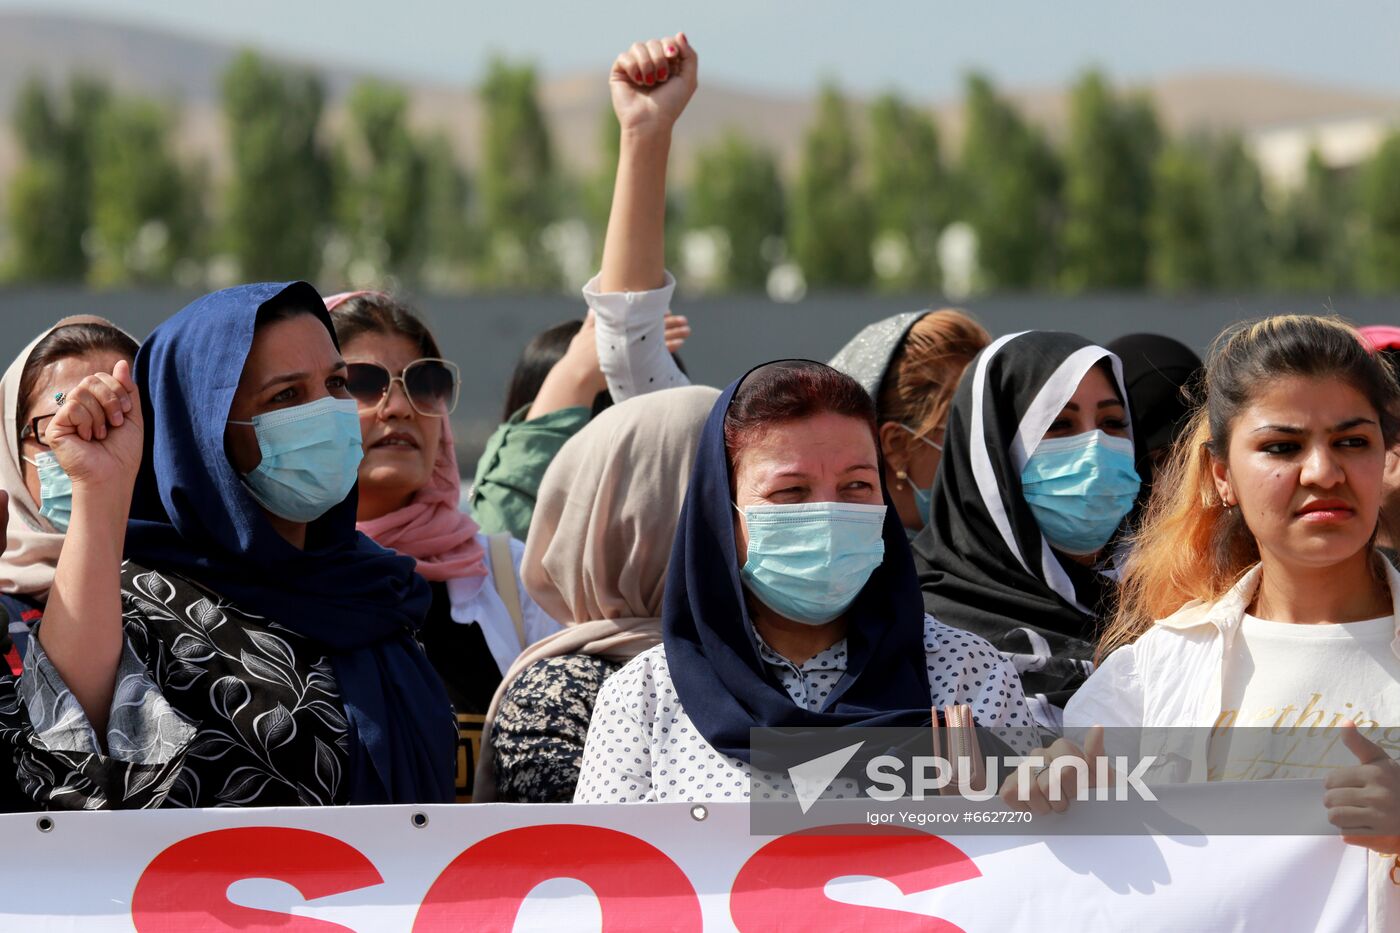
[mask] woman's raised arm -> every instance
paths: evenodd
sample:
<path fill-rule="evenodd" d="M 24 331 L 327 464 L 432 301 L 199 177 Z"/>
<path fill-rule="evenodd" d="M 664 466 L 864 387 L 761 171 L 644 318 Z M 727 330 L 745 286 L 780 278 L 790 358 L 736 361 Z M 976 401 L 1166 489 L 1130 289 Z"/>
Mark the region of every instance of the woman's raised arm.
<path fill-rule="evenodd" d="M 598 360 L 614 402 L 652 391 L 689 384 L 668 351 L 690 332 L 684 319 L 666 320 L 675 282 L 665 271 L 666 178 L 673 127 L 696 90 L 698 77 L 698 57 L 683 32 L 671 37 L 636 43 L 614 61 L 609 78 L 612 102 L 620 127 L 619 161 L 600 274 L 585 286 L 584 295 L 597 320 Z"/>
<path fill-rule="evenodd" d="M 38 636 L 46 656 L 80 704 L 99 739 L 103 741 L 124 639 L 121 618 L 120 575 L 127 520 L 143 446 L 143 424 L 139 393 L 132 379 L 130 363 L 118 361 L 112 374 L 92 374 L 61 398 L 61 406 L 45 433 L 45 438 L 73 485 L 72 514 Z"/>

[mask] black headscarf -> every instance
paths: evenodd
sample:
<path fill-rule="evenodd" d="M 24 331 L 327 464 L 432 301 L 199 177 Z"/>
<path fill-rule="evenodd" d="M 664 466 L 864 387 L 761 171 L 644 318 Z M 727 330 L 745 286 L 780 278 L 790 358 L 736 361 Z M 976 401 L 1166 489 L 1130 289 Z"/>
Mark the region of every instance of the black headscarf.
<path fill-rule="evenodd" d="M 1110 342 L 1106 347 L 1121 359 L 1124 381 L 1131 408 L 1135 453 L 1136 469 L 1143 482 L 1138 499 L 1139 504 L 1145 503 L 1150 494 L 1155 473 L 1151 455 L 1151 450 L 1172 445 L 1188 420 L 1192 408 L 1184 388 L 1193 386 L 1202 369 L 1202 362 L 1194 351 L 1173 338 L 1154 334 L 1132 334 Z"/>
<path fill-rule="evenodd" d="M 1047 543 L 1021 491 L 1020 475 L 1028 458 L 1091 368 L 1107 359 L 1112 364 L 1118 393 L 1124 394 L 1120 364 L 1110 352 L 1074 334 L 1032 331 L 1002 337 L 980 352 L 965 371 L 949 413 L 944 451 L 932 492 L 931 523 L 912 542 L 926 609 L 942 622 L 978 634 L 1012 659 L 1039 719 L 1053 725 L 1056 719 L 1045 703 L 1059 709 L 1092 669 L 1093 639 L 1113 586 L 1101 573 L 1059 556 Z"/>
<path fill-rule="evenodd" d="M 734 498 L 724 437 L 724 419 L 742 379 L 730 385 L 717 400 L 705 424 L 678 525 L 665 585 L 662 620 L 666 658 L 682 705 L 704 738 L 721 753 L 750 762 L 750 729 L 757 727 L 881 726 L 926 725 L 931 721 L 930 692 L 923 641 L 924 614 L 906 536 L 893 507 L 888 504 L 883 530 L 884 558 L 847 612 L 847 670 L 834 687 L 821 711 L 813 712 L 795 704 L 759 656 L 757 639 L 746 606 L 734 537 Z"/>
<path fill-rule="evenodd" d="M 335 341 L 331 320 L 319 295 L 308 283 L 242 285 L 203 296 L 157 327 L 137 355 L 135 366 L 147 432 L 128 525 L 125 555 L 139 564 L 184 574 L 245 610 L 272 620 L 314 641 L 330 655 L 351 728 L 352 803 L 419 803 L 452 801 L 456 729 L 445 688 L 413 638 L 432 600 L 428 584 L 414 572 L 414 560 L 381 547 L 355 530 L 356 492 L 307 526 L 305 550 L 298 550 L 281 537 L 248 492 L 225 452 L 224 435 L 231 405 L 251 345 L 259 309 L 276 300 L 311 311 Z"/>

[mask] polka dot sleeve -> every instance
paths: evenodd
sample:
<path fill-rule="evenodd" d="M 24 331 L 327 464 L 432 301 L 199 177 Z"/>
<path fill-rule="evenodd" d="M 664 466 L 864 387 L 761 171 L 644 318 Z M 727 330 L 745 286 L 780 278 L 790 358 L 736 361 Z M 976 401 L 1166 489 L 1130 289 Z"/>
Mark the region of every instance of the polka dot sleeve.
<path fill-rule="evenodd" d="M 589 727 L 574 796 L 575 803 L 619 803 L 656 801 L 652 783 L 652 768 L 649 720 L 646 698 L 657 695 L 651 667 L 646 661 L 648 651 L 634 659 L 606 681 L 599 692 Z"/>
<path fill-rule="evenodd" d="M 664 318 L 670 307 L 676 283 L 669 271 L 661 288 L 638 292 L 599 292 L 600 273 L 583 287 L 584 299 L 596 317 L 596 339 L 600 368 L 605 376 L 610 394 L 615 402 L 667 388 L 689 385 L 689 379 L 678 367 L 665 345 Z"/>
<path fill-rule="evenodd" d="M 977 725 L 1009 730 L 1004 737 L 1019 747 L 1018 739 L 1034 738 L 1034 723 L 1025 700 L 1020 680 L 1012 665 L 984 639 L 974 634 L 948 626 L 927 615 L 925 619 L 925 646 L 933 706 L 962 704 L 971 706 Z"/>

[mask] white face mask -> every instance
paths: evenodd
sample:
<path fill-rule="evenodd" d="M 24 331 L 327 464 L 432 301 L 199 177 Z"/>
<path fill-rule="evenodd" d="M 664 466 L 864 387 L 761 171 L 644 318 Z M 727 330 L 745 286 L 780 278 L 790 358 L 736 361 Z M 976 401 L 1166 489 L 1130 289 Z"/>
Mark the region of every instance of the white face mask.
<path fill-rule="evenodd" d="M 791 504 L 752 505 L 742 509 L 748 533 L 748 556 L 740 574 L 745 587 L 771 609 L 790 620 L 810 625 L 826 624 L 846 611 L 884 558 L 883 529 L 886 506 L 833 502 L 811 502 Z"/>
<path fill-rule="evenodd" d="M 295 522 L 312 522 L 344 500 L 356 483 L 363 449 L 356 401 L 328 396 L 306 404 L 253 416 L 250 421 L 229 420 L 229 424 L 252 425 L 262 454 L 260 465 L 244 477 L 245 486 L 256 501 L 272 513 Z"/>
<path fill-rule="evenodd" d="M 924 489 L 911 481 L 911 486 L 919 516 L 924 526 L 928 525 L 931 519 L 932 485 Z M 942 453 L 943 446 L 920 434 L 902 423 L 898 423 L 900 427 L 916 439 Z"/>
<path fill-rule="evenodd" d="M 944 449 L 942 445 L 921 434 L 903 423 L 896 422 L 900 428 L 904 430 L 917 440 L 933 448 L 941 453 Z"/>
<path fill-rule="evenodd" d="M 24 460 L 36 468 L 40 483 L 40 514 L 49 520 L 56 530 L 66 533 L 71 515 L 72 495 L 72 483 L 53 452 L 47 450 L 40 453 L 33 459 L 25 457 Z"/>

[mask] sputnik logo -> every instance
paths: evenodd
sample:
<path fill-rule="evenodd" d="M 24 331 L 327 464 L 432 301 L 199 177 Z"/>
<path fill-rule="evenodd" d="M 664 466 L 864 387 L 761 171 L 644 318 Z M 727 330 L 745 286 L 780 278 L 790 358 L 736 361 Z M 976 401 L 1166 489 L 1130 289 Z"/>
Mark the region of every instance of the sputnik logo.
<path fill-rule="evenodd" d="M 862 741 L 807 761 L 787 769 L 803 814 L 808 812 L 863 745 Z"/>

